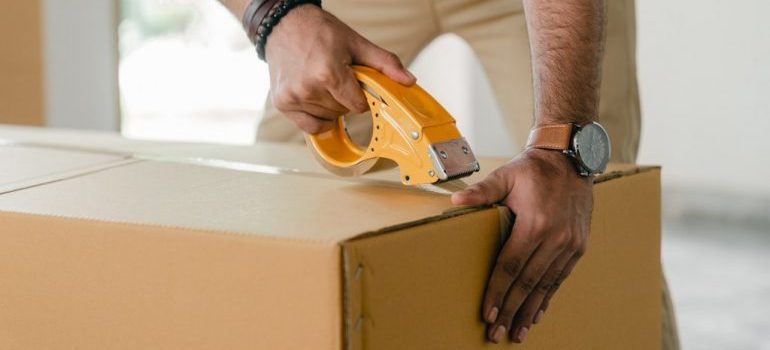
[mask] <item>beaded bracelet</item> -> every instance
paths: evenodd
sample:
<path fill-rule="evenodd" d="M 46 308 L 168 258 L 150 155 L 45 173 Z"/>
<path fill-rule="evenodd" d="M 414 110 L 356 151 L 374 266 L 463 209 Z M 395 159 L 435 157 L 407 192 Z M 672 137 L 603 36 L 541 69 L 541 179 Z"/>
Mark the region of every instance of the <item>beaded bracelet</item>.
<path fill-rule="evenodd" d="M 265 61 L 265 48 L 267 39 L 282 18 L 290 11 L 298 6 L 306 4 L 312 4 L 321 7 L 321 0 L 254 0 L 247 8 L 243 19 L 243 23 L 250 39 L 255 45 L 258 56 L 261 60 Z"/>

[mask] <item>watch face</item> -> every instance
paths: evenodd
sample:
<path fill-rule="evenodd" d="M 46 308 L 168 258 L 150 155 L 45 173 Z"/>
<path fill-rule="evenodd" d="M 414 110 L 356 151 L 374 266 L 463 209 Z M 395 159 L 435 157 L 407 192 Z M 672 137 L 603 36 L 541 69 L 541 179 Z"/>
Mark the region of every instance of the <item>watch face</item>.
<path fill-rule="evenodd" d="M 602 173 L 606 168 L 610 155 L 610 144 L 607 132 L 598 123 L 591 123 L 582 127 L 575 135 L 573 142 L 574 147 L 578 161 L 593 174 Z"/>

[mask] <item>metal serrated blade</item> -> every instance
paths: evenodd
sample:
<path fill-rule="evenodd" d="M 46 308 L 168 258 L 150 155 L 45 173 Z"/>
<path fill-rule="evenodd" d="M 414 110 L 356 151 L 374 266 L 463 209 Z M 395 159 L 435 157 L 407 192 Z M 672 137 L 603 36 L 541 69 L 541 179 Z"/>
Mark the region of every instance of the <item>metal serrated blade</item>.
<path fill-rule="evenodd" d="M 465 138 L 461 137 L 460 138 L 446 141 L 430 145 L 428 152 L 434 167 L 437 171 L 437 175 L 440 182 L 445 182 L 466 177 L 480 170 L 480 166 Z"/>

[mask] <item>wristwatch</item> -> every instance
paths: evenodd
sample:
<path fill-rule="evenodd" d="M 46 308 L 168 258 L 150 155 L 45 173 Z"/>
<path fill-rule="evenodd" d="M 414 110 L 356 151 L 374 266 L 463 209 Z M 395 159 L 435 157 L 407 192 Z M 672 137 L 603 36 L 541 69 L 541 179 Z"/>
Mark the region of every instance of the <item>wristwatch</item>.
<path fill-rule="evenodd" d="M 610 157 L 611 148 L 609 136 L 604 128 L 595 121 L 581 126 L 577 124 L 566 124 L 548 125 L 534 128 L 530 133 L 526 148 L 534 148 L 561 151 L 572 160 L 581 176 L 591 176 L 600 174 L 604 172 Z"/>

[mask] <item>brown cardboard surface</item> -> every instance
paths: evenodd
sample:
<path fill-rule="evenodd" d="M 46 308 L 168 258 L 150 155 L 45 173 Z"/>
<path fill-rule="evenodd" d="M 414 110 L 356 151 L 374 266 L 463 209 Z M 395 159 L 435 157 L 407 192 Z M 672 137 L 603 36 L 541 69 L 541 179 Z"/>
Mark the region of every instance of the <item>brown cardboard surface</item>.
<path fill-rule="evenodd" d="M 340 253 L 336 245 L 310 243 L 164 227 L 120 224 L 54 217 L 0 213 L 0 307 L 0 349 L 328 349 L 341 349 Z"/>
<path fill-rule="evenodd" d="M 0 146 L 0 160 L 2 160 L 2 167 L 0 167 L 0 193 L 8 192 L 35 185 L 74 176 L 88 172 L 125 163 L 132 161 L 126 156 L 117 154 L 101 153 L 90 153 L 49 148 L 9 145 L 11 146 Z"/>
<path fill-rule="evenodd" d="M 462 210 L 452 207 L 447 196 L 402 186 L 382 173 L 355 179 L 336 178 L 312 170 L 314 161 L 302 146 L 264 145 L 243 148 L 136 144 L 131 141 L 112 140 L 99 144 L 108 148 L 122 144 L 123 150 L 141 148 L 155 160 L 132 159 L 130 163 L 98 168 L 0 195 L 0 349 L 88 348 L 129 349 L 159 348 L 212 349 L 482 349 L 494 346 L 485 343 L 478 310 L 489 267 L 508 229 L 502 208 L 471 208 Z M 522 349 L 653 349 L 659 346 L 660 269 L 659 262 L 660 207 L 659 170 L 628 165 L 614 165 L 595 187 L 595 207 L 588 253 L 557 296 L 543 322 L 534 329 Z M 78 151 L 95 143 L 48 139 L 51 149 L 27 147 L 37 152 L 59 152 L 82 163 L 82 169 L 109 159 L 92 159 L 93 152 Z M 30 154 L 10 157 L 7 147 L 0 147 L 0 164 L 26 159 L 35 171 L 19 172 L 13 178 L 21 182 L 77 162 L 38 161 Z M 190 158 L 227 159 L 224 163 L 186 164 Z M 505 160 L 484 158 L 482 165 L 487 173 Z M 238 170 L 226 162 L 266 166 Z M 272 170 L 290 168 L 292 164 L 307 170 L 283 173 Z M 24 143 L 41 137 L 31 134 Z"/>
<path fill-rule="evenodd" d="M 374 186 L 364 183 L 343 181 L 288 174 L 283 176 L 226 170 L 208 167 L 162 162 L 143 161 L 135 164 L 113 168 L 75 178 L 0 196 L 0 211 L 6 211 L 83 218 L 106 221 L 213 230 L 316 241 L 342 241 L 361 233 L 392 225 L 438 215 L 451 207 L 448 197 L 401 186 Z"/>
<path fill-rule="evenodd" d="M 40 0 L 28 0 L 26 1 L 4 1 L 0 13 L 0 60 L 0 123 L 7 123 L 31 125 L 44 125 L 44 92 L 42 20 L 41 4 Z"/>

